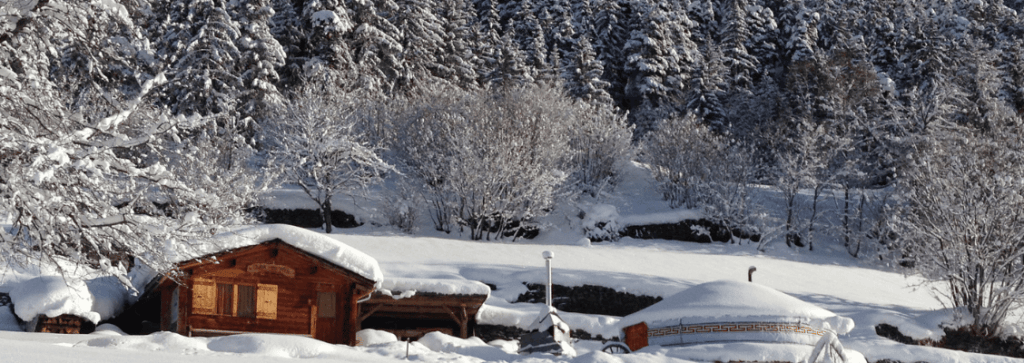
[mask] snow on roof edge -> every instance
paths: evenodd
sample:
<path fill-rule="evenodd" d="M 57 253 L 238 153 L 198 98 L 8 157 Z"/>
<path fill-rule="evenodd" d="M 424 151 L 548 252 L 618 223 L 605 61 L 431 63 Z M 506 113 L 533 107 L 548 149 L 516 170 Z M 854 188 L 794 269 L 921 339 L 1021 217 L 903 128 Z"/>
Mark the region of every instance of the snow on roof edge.
<path fill-rule="evenodd" d="M 473 280 L 447 279 L 409 278 L 386 278 L 382 283 L 381 288 L 394 291 L 405 291 L 414 290 L 420 293 L 433 293 L 445 295 L 479 295 L 490 296 L 491 288 L 481 282 Z"/>

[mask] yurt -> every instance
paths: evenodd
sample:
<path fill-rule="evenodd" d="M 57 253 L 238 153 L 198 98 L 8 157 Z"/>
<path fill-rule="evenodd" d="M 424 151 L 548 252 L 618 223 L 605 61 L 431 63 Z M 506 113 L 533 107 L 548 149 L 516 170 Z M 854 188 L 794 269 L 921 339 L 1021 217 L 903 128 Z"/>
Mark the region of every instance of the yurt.
<path fill-rule="evenodd" d="M 853 320 L 836 314 L 771 288 L 751 282 L 731 281 L 715 281 L 694 286 L 638 312 L 623 318 L 619 323 L 622 330 L 622 338 L 631 352 L 649 345 L 672 346 L 718 343 L 784 343 L 815 346 L 824 340 L 848 333 L 854 326 Z"/>

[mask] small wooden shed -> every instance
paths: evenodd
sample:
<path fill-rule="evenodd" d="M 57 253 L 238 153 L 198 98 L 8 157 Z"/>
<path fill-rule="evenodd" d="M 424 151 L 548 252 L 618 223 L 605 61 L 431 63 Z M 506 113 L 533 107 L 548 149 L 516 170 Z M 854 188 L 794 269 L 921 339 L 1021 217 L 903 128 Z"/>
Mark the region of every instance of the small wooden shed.
<path fill-rule="evenodd" d="M 165 274 L 156 289 L 160 294 L 160 329 L 190 336 L 216 336 L 243 333 L 271 333 L 309 336 L 329 343 L 356 345 L 356 332 L 361 329 L 357 304 L 372 293 L 382 279 L 376 260 L 326 236 L 290 226 L 264 226 L 233 234 L 224 245 L 234 247 L 177 263 L 176 274 Z"/>
<path fill-rule="evenodd" d="M 437 331 L 450 335 L 466 338 L 472 335 L 476 322 L 476 315 L 488 297 L 491 289 L 481 282 L 466 280 L 399 278 L 389 278 L 384 280 L 381 289 L 373 293 L 369 300 L 361 304 L 359 318 L 364 328 L 369 328 L 392 332 L 401 339 L 417 339 L 430 332 Z"/>

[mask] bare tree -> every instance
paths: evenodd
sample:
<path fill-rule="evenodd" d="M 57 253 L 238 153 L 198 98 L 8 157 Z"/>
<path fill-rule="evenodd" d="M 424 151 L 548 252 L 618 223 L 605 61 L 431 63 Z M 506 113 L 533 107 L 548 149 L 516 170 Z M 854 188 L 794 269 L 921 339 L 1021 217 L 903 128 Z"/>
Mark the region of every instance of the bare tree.
<path fill-rule="evenodd" d="M 384 174 L 394 169 L 378 156 L 377 149 L 365 141 L 353 114 L 356 104 L 350 96 L 318 91 L 316 87 L 308 87 L 299 93 L 279 114 L 279 122 L 269 131 L 268 140 L 273 140 L 270 165 L 281 171 L 281 181 L 299 186 L 317 204 L 323 218 L 325 231 L 330 233 L 333 227 L 331 218 L 333 198 L 338 195 L 355 195 L 366 192 L 368 187 L 382 180 Z"/>
<path fill-rule="evenodd" d="M 438 230 L 450 232 L 457 228 L 467 228 L 472 239 L 504 238 L 511 226 L 546 213 L 553 205 L 558 191 L 568 174 L 564 169 L 571 153 L 567 153 L 569 120 L 573 117 L 571 101 L 555 89 L 535 86 L 515 87 L 509 86 L 496 91 L 466 92 L 447 89 L 428 94 L 412 101 L 400 117 L 399 134 L 395 147 L 406 164 L 410 176 L 419 179 L 432 210 L 431 217 Z"/>
<path fill-rule="evenodd" d="M 732 144 L 726 139 L 715 134 L 692 113 L 684 117 L 673 116 L 658 123 L 655 132 L 649 133 L 643 144 L 641 160 L 649 165 L 665 197 L 673 208 L 700 208 L 711 218 L 730 228 L 742 227 L 749 222 L 749 183 L 757 170 L 750 157 L 751 153 L 739 144 Z"/>
<path fill-rule="evenodd" d="M 898 255 L 913 267 L 913 271 L 931 279 L 942 281 L 944 286 L 935 290 L 941 300 L 950 307 L 961 308 L 973 319 L 971 326 L 975 333 L 986 336 L 998 336 L 1009 312 L 1024 303 L 1024 169 L 1024 144 L 1021 133 L 1024 121 L 1006 102 L 995 97 L 995 90 L 975 89 L 974 97 L 963 97 L 963 90 L 979 86 L 962 87 L 962 82 L 988 82 L 983 78 L 946 81 L 940 75 L 935 78 L 933 87 L 926 97 L 917 97 L 917 92 L 910 94 L 909 121 L 924 125 L 899 182 L 900 203 L 891 224 L 900 237 Z M 991 58 L 977 54 L 971 67 L 993 70 Z M 984 105 L 986 111 L 979 119 L 964 121 L 963 116 L 970 116 L 977 105 Z"/>

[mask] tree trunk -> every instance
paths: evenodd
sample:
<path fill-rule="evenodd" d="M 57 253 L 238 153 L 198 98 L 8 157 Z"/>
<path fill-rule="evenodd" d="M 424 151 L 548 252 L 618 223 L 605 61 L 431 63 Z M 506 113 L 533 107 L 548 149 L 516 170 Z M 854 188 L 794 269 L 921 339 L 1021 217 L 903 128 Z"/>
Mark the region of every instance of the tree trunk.
<path fill-rule="evenodd" d="M 333 228 L 331 219 L 332 209 L 331 200 L 330 196 L 327 196 L 321 207 L 321 210 L 323 217 L 325 232 L 327 233 L 331 233 Z"/>

